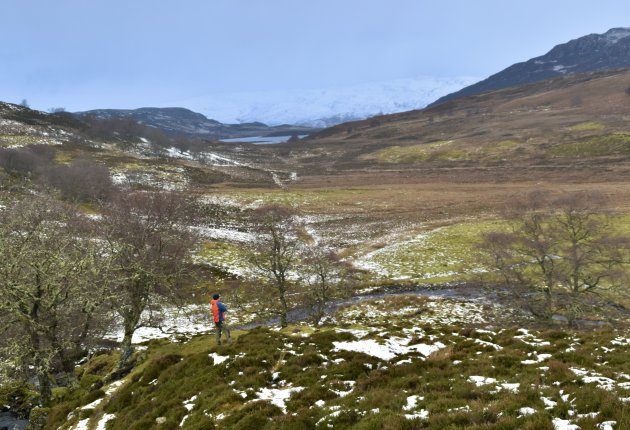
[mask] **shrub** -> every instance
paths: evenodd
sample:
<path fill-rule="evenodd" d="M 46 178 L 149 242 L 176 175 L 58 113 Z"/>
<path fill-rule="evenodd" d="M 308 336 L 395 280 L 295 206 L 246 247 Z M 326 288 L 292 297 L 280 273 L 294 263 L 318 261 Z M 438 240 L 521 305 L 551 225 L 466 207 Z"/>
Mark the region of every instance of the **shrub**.
<path fill-rule="evenodd" d="M 0 148 L 0 166 L 7 172 L 18 176 L 27 177 L 31 177 L 36 176 L 52 162 L 45 156 L 41 155 L 39 151 L 35 150 L 31 147 L 22 147 L 24 148 L 8 149 Z"/>
<path fill-rule="evenodd" d="M 248 404 L 225 418 L 221 423 L 221 427 L 237 430 L 260 430 L 267 424 L 269 419 L 282 413 L 281 410 L 277 407 L 265 401 L 256 401 Z"/>
<path fill-rule="evenodd" d="M 50 167 L 43 176 L 44 181 L 57 188 L 65 199 L 89 202 L 95 202 L 107 199 L 112 194 L 113 186 L 109 170 L 106 166 L 88 160 L 78 159 L 68 166 L 62 165 Z"/>
<path fill-rule="evenodd" d="M 554 426 L 549 415 L 541 413 L 537 413 L 532 415 L 525 418 L 525 421 L 522 425 L 522 430 L 554 430 Z"/>
<path fill-rule="evenodd" d="M 36 430 L 43 429 L 47 421 L 51 409 L 38 407 L 34 408 L 30 411 L 29 418 L 29 429 Z"/>
<path fill-rule="evenodd" d="M 175 354 L 170 354 L 155 359 L 150 362 L 142 377 L 143 381 L 147 382 L 147 383 L 159 377 L 165 369 L 171 366 L 180 362 L 182 358 L 182 356 Z"/>
<path fill-rule="evenodd" d="M 39 395 L 34 387 L 22 381 L 16 381 L 3 384 L 0 388 L 0 410 L 5 409 L 10 409 L 13 413 L 17 414 L 19 418 L 28 418 L 30 411 L 39 403 Z"/>

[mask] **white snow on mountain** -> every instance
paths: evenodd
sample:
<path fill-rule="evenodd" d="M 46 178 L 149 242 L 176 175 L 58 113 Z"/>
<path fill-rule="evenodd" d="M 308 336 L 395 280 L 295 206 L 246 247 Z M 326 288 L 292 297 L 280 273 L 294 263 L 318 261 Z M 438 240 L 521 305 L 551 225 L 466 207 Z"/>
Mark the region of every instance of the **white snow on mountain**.
<path fill-rule="evenodd" d="M 609 30 L 606 34 L 605 32 L 604 36 L 610 44 L 614 44 L 618 42 L 620 40 L 629 36 L 630 36 L 630 28 L 617 28 Z"/>
<path fill-rule="evenodd" d="M 322 127 L 356 119 L 361 119 L 380 114 L 394 113 L 422 108 L 442 96 L 460 89 L 478 81 L 478 78 L 468 77 L 438 78 L 434 77 L 418 77 L 390 81 L 369 83 L 339 88 L 215 94 L 177 101 L 177 105 L 199 112 L 210 118 L 226 123 L 262 122 L 269 125 L 294 124 Z"/>

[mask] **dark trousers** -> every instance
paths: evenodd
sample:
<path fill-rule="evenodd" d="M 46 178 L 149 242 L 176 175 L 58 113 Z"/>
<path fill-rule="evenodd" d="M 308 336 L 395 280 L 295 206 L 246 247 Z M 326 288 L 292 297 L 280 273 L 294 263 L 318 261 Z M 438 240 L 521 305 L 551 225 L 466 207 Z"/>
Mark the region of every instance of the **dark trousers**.
<path fill-rule="evenodd" d="M 221 343 L 221 336 L 223 332 L 225 332 L 225 336 L 228 342 L 230 339 L 230 329 L 228 325 L 223 321 L 219 322 L 215 322 L 216 332 L 216 343 L 220 345 Z"/>

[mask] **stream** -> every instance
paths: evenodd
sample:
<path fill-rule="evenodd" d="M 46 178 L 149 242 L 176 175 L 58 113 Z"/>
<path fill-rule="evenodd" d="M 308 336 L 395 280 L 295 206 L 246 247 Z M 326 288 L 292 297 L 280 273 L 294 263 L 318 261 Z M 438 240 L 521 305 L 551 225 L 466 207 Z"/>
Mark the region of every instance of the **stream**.
<path fill-rule="evenodd" d="M 442 298 L 450 298 L 464 300 L 478 300 L 491 301 L 492 298 L 498 298 L 499 294 L 486 291 L 476 287 L 464 286 L 454 285 L 456 286 L 435 287 L 417 286 L 413 287 L 395 285 L 376 288 L 377 292 L 373 292 L 354 296 L 350 298 L 332 301 L 326 305 L 325 312 L 328 315 L 333 313 L 340 308 L 370 300 L 377 300 L 386 297 L 391 297 L 407 295 L 413 295 L 425 297 Z M 308 308 L 298 308 L 288 311 L 287 318 L 289 323 L 303 321 L 309 318 L 310 314 Z M 260 320 L 233 327 L 236 329 L 250 329 L 261 326 L 267 326 L 279 324 L 281 318 L 275 317 L 268 319 Z"/>
<path fill-rule="evenodd" d="M 24 430 L 28 424 L 28 420 L 24 420 L 18 419 L 13 415 L 9 412 L 0 412 L 0 430 Z"/>
<path fill-rule="evenodd" d="M 463 283 L 440 286 L 407 286 L 399 285 L 385 286 L 377 288 L 377 292 L 363 294 L 344 299 L 331 301 L 325 308 L 325 314 L 330 315 L 340 308 L 370 300 L 376 300 L 388 297 L 411 295 L 433 298 L 449 298 L 459 300 L 492 303 L 513 303 L 512 296 L 508 289 L 489 289 Z M 275 317 L 235 326 L 234 329 L 250 329 L 261 326 L 269 326 L 279 324 L 281 318 Z M 298 308 L 289 311 L 287 315 L 288 322 L 292 323 L 306 320 L 310 317 L 308 308 Z M 611 324 L 607 321 L 601 320 L 577 319 L 576 324 L 585 328 L 589 327 L 594 328 L 601 327 Z M 559 322 L 568 322 L 567 318 L 562 315 L 553 315 L 552 320 Z M 630 317 L 630 311 L 625 311 L 628 317 Z"/>

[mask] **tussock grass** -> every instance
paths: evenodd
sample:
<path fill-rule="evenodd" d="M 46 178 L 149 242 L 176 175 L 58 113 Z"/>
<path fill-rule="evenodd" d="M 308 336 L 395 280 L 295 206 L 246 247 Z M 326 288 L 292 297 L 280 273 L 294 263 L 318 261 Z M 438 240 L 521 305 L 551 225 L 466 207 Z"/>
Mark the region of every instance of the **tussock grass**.
<path fill-rule="evenodd" d="M 346 429 L 538 429 L 553 428 L 552 418 L 565 419 L 584 428 L 596 428 L 602 421 L 618 421 L 620 428 L 627 428 L 628 405 L 621 400 L 628 394 L 623 374 L 628 372 L 627 355 L 630 351 L 627 333 L 615 330 L 569 332 L 561 329 L 529 329 L 527 336 L 518 326 L 502 329 L 476 324 L 429 323 L 431 315 L 413 310 L 432 308 L 435 313 L 447 313 L 456 301 L 400 296 L 355 305 L 342 309 L 335 316 L 336 324 L 309 330 L 294 327 L 281 331 L 261 327 L 244 332 L 231 344 L 215 346 L 211 336 L 198 336 L 185 343 L 151 342 L 123 386 L 109 396 L 104 393 L 106 387 L 94 390 L 79 389 L 65 393 L 50 413 L 48 428 L 67 429 L 83 418 L 95 423 L 105 413 L 116 415 L 107 429 L 179 428 L 190 429 L 314 429 L 332 427 Z M 336 349 L 335 343 L 369 341 L 382 345 L 407 339 L 402 345 L 443 343 L 443 347 L 425 357 L 414 351 L 400 351 L 388 361 L 363 352 Z M 87 387 L 108 369 L 115 356 L 102 355 L 80 369 L 82 384 Z M 283 406 L 258 397 L 266 390 L 279 392 L 301 388 L 287 395 Z M 612 390 L 585 379 L 585 374 L 613 380 Z M 98 398 L 103 398 L 101 405 L 91 410 L 78 408 Z M 510 317 L 507 313 L 504 320 L 493 319 L 494 326 L 509 326 Z M 525 363 L 544 353 L 552 355 L 532 364 Z M 214 355 L 226 358 L 219 364 L 214 364 Z M 595 418 L 585 415 L 592 412 L 599 412 Z"/>

